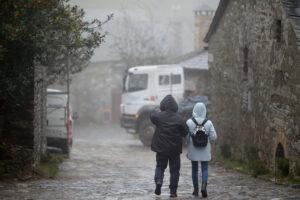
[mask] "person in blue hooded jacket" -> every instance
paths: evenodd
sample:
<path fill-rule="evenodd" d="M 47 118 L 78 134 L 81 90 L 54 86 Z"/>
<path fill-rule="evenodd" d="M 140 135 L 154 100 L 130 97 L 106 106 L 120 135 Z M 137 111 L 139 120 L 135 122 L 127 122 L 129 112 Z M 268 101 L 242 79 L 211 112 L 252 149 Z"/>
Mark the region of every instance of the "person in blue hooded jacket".
<path fill-rule="evenodd" d="M 187 159 L 191 160 L 192 166 L 192 179 L 194 188 L 193 195 L 198 197 L 199 193 L 198 172 L 198 166 L 201 161 L 202 181 L 201 189 L 202 197 L 207 197 L 207 193 L 208 171 L 208 163 L 211 159 L 211 143 L 217 139 L 217 135 L 213 123 L 209 120 L 207 120 L 207 112 L 205 104 L 201 103 L 196 103 L 193 109 L 192 118 L 188 119 L 186 123 L 189 129 L 189 133 L 187 137 L 187 144 L 188 142 L 187 151 L 188 149 L 187 155 Z M 204 122 L 205 133 L 208 137 L 208 144 L 204 147 L 195 147 L 193 143 L 191 134 L 195 134 L 195 130 L 197 126 L 196 121 L 199 126 Z"/>

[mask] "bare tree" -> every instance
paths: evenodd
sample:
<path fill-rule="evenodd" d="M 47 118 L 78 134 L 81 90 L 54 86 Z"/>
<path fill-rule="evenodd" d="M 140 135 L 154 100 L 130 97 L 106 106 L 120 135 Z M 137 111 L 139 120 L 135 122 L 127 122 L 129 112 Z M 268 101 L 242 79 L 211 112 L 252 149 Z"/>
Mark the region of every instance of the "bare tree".
<path fill-rule="evenodd" d="M 168 30 L 156 30 L 154 21 L 149 10 L 148 11 L 146 18 L 146 20 L 139 21 L 135 20 L 125 11 L 123 13 L 123 18 L 118 22 L 116 34 L 112 34 L 113 43 L 112 44 L 112 49 L 115 54 L 119 57 L 126 67 L 141 65 L 154 64 L 159 64 L 164 63 L 169 53 L 168 45 L 166 43 Z"/>

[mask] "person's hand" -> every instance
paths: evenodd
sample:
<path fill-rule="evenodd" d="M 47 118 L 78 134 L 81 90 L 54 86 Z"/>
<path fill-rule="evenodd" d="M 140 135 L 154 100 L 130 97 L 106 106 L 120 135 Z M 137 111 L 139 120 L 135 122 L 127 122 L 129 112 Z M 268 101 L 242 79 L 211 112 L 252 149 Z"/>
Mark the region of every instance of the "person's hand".
<path fill-rule="evenodd" d="M 157 106 L 154 108 L 154 112 L 161 112 L 160 108 Z"/>

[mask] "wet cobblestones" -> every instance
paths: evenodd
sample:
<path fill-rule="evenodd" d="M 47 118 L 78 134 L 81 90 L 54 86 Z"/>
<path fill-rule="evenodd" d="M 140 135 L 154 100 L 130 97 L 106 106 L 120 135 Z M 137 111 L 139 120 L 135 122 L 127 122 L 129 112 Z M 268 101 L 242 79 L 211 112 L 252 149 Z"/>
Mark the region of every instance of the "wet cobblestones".
<path fill-rule="evenodd" d="M 141 144 L 138 139 L 117 127 L 86 127 L 75 129 L 75 140 L 70 159 L 66 160 L 60 167 L 60 172 L 58 177 L 54 179 L 42 180 L 36 180 L 24 182 L 0 183 L 0 199 L 11 200 L 46 200 L 44 199 L 79 200 L 83 199 L 92 200 L 113 200 L 124 199 L 131 200 L 155 199 L 160 200 L 169 199 L 169 176 L 167 170 L 165 176 L 165 182 L 162 189 L 162 195 L 158 197 L 153 194 L 154 188 L 153 178 L 155 163 L 155 154 Z M 300 190 L 282 186 L 256 179 L 249 176 L 225 169 L 219 166 L 210 166 L 209 171 L 209 184 L 208 189 L 209 195 L 209 199 L 240 199 L 244 200 L 251 199 L 262 199 L 279 200 L 283 199 L 292 200 L 300 199 Z M 190 163 L 183 152 L 181 158 L 182 162 L 180 179 L 178 191 L 178 199 L 196 199 L 191 194 L 192 190 L 191 171 Z"/>

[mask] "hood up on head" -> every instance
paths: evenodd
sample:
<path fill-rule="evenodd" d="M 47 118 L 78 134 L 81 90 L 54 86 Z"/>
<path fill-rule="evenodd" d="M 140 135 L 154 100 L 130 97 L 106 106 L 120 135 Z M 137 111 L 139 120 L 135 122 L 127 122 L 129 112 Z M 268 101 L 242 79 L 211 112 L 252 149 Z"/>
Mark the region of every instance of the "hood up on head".
<path fill-rule="evenodd" d="M 168 95 L 161 101 L 160 106 L 160 110 L 163 111 L 168 111 L 177 112 L 178 110 L 178 105 L 172 95 Z"/>
<path fill-rule="evenodd" d="M 197 120 L 198 123 L 202 123 L 206 117 L 207 113 L 206 107 L 204 103 L 199 103 L 195 104 L 195 105 L 193 109 L 193 114 L 192 112 L 193 117 Z"/>

